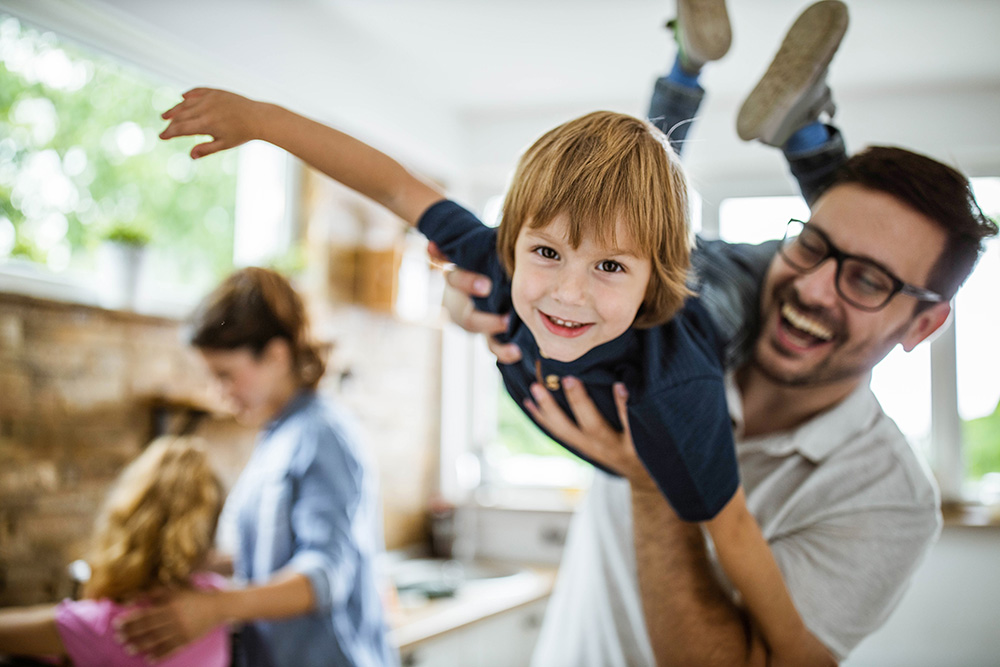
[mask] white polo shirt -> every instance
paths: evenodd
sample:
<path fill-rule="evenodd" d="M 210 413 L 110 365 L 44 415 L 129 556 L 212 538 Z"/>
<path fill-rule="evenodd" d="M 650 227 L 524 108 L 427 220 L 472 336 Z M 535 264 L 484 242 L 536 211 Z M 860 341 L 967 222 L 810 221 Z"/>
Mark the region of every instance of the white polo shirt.
<path fill-rule="evenodd" d="M 740 472 L 749 506 L 769 543 L 794 600 L 809 629 L 841 660 L 866 636 L 882 625 L 897 605 L 912 575 L 941 531 L 939 495 L 931 474 L 878 403 L 866 380 L 840 404 L 791 431 L 763 437 L 742 439 L 741 401 L 731 375 L 727 378 Z M 637 581 L 629 487 L 625 480 L 595 471 L 594 484 L 573 519 L 556 583 L 532 662 L 536 667 L 630 667 L 655 664 L 645 626 Z"/>

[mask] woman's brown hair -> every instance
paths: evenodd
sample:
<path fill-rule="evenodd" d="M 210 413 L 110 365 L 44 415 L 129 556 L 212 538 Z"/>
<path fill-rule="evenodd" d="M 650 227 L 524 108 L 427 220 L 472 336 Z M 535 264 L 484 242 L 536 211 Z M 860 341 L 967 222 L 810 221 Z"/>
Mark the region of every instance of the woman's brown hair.
<path fill-rule="evenodd" d="M 233 350 L 246 347 L 257 357 L 274 338 L 281 338 L 287 341 L 291 350 L 293 370 L 302 386 L 310 388 L 316 387 L 326 368 L 321 348 L 312 338 L 304 303 L 287 279 L 272 270 L 256 267 L 248 267 L 233 273 L 202 302 L 191 318 L 190 343 L 196 348 L 214 350 Z"/>

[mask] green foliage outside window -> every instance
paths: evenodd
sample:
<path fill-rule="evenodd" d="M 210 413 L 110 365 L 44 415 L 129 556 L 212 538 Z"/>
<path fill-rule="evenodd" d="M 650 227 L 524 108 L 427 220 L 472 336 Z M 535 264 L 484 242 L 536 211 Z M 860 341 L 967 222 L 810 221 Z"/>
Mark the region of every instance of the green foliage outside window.
<path fill-rule="evenodd" d="M 1000 471 L 1000 403 L 992 414 L 976 419 L 963 421 L 963 451 L 965 459 L 967 478 L 975 480 L 988 473 Z"/>
<path fill-rule="evenodd" d="M 509 454 L 528 454 L 538 456 L 559 456 L 579 461 L 580 459 L 547 436 L 525 415 L 502 386 L 498 399 L 498 442 Z"/>
<path fill-rule="evenodd" d="M 0 257 L 20 257 L 48 265 L 52 270 L 95 268 L 95 247 L 104 239 L 130 231 L 146 236 L 160 261 L 156 262 L 157 279 L 184 284 L 209 284 L 231 270 L 237 154 L 230 152 L 210 161 L 192 161 L 187 154 L 197 139 L 162 141 L 156 136 L 166 125 L 159 115 L 181 99 L 178 91 L 116 61 L 0 14 Z"/>

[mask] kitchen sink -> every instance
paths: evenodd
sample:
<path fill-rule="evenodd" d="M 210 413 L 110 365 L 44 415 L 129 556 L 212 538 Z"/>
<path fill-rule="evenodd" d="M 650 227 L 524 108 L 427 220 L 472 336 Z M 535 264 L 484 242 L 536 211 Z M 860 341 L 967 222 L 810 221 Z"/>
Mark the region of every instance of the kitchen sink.
<path fill-rule="evenodd" d="M 398 591 L 418 593 L 430 598 L 452 596 L 463 585 L 469 583 L 515 576 L 524 571 L 521 567 L 486 561 L 463 561 L 451 559 L 419 558 L 400 560 L 391 566 L 391 575 Z"/>

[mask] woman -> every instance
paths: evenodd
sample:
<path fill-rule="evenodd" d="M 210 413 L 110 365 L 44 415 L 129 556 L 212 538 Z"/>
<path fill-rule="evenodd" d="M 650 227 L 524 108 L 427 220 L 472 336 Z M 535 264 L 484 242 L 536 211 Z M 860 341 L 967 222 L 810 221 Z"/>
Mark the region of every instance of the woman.
<path fill-rule="evenodd" d="M 188 593 L 173 597 L 167 604 L 131 614 L 120 626 L 132 648 L 155 657 L 164 656 L 219 622 L 243 622 L 238 651 L 249 666 L 300 667 L 315 665 L 394 665 L 399 658 L 389 643 L 373 563 L 382 546 L 381 518 L 375 476 L 365 463 L 352 422 L 336 407 L 315 391 L 326 365 L 310 336 L 303 302 L 284 278 L 270 270 L 249 267 L 233 274 L 205 300 L 194 316 L 191 340 L 235 408 L 239 420 L 261 428 L 250 460 L 231 491 L 221 523 L 235 538 L 234 570 L 247 586 L 217 594 Z"/>
<path fill-rule="evenodd" d="M 224 579 L 202 570 L 210 550 L 224 496 L 222 486 L 209 464 L 202 447 L 186 438 L 162 437 L 154 442 L 119 475 L 99 514 L 92 547 L 87 559 L 92 575 L 83 588 L 81 600 L 65 600 L 57 605 L 0 611 L 0 653 L 68 658 L 77 667 L 141 667 L 148 664 L 143 657 L 129 653 L 114 637 L 113 620 L 129 606 L 158 591 L 219 589 Z M 230 644 L 228 630 L 217 622 L 209 633 L 158 664 L 164 667 L 223 667 L 230 664 Z"/>

